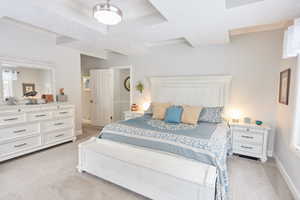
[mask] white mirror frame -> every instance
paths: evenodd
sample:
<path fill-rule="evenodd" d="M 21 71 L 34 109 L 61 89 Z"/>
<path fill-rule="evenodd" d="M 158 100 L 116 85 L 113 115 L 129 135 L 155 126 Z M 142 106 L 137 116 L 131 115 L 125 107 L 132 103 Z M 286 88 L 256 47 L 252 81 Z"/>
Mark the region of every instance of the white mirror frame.
<path fill-rule="evenodd" d="M 0 56 L 0 71 L 2 72 L 3 65 L 20 66 L 24 67 L 40 69 L 51 70 L 52 76 L 52 82 L 51 95 L 52 93 L 54 97 L 54 101 L 56 101 L 56 97 L 55 74 L 55 66 L 53 63 L 49 62 L 36 60 L 24 58 L 17 58 L 6 56 Z M 5 103 L 3 99 L 3 89 L 2 74 L 1 72 L 0 81 L 0 104 L 4 104 Z"/>

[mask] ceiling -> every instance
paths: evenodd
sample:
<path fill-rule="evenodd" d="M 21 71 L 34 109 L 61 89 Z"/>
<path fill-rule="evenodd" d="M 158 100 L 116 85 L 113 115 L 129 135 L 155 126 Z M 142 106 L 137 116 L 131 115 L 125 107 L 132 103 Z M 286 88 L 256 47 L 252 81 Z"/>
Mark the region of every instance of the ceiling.
<path fill-rule="evenodd" d="M 115 52 L 126 55 L 146 53 L 152 46 L 162 45 L 179 42 L 184 42 L 194 48 L 198 46 L 207 45 L 224 44 L 230 42 L 230 33 L 234 30 L 238 29 L 239 31 L 246 27 L 266 25 L 282 22 L 293 19 L 300 16 L 300 4 L 299 0 L 208 0 L 204 1 L 194 0 L 185 1 L 163 0 L 111 0 L 111 3 L 122 9 L 124 16 L 124 20 L 121 24 L 109 28 L 97 22 L 92 16 L 92 9 L 95 4 L 104 1 L 98 0 L 28 0 L 24 1 L 16 0 L 10 0 L 0 2 L 0 18 L 10 19 L 12 22 L 29 26 L 45 31 L 56 36 L 57 45 L 65 46 L 77 49 L 89 55 L 105 58 L 107 57 L 107 52 Z"/>

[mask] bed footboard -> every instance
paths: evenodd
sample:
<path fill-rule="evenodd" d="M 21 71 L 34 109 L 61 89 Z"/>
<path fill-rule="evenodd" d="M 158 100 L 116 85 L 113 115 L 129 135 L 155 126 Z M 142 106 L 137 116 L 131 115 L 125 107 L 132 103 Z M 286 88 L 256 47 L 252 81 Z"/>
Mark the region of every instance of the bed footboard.
<path fill-rule="evenodd" d="M 78 168 L 79 172 L 86 172 L 140 194 L 155 200 L 181 200 L 185 199 L 194 200 L 215 200 L 215 192 L 216 168 L 212 166 L 173 156 L 153 151 L 142 149 L 105 140 L 100 140 L 92 137 L 91 139 L 79 145 L 79 161 Z"/>

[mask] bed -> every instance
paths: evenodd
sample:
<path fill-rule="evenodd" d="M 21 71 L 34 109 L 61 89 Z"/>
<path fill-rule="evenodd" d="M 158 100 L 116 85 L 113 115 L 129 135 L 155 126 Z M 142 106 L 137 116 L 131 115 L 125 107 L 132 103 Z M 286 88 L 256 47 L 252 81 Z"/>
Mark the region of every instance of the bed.
<path fill-rule="evenodd" d="M 196 125 L 178 124 L 169 124 L 159 120 L 153 120 L 151 115 L 147 114 L 142 117 L 118 122 L 105 126 L 100 135 L 80 144 L 79 149 L 79 158 L 78 171 L 87 172 L 150 198 L 161 200 L 180 200 L 184 199 L 195 200 L 228 200 L 228 181 L 226 165 L 227 154 L 230 149 L 230 136 L 228 127 L 226 123 L 200 123 Z M 150 77 L 152 101 L 169 102 L 180 104 L 200 105 L 209 107 L 216 106 L 223 106 L 227 108 L 231 78 L 227 76 L 192 76 L 188 77 Z"/>

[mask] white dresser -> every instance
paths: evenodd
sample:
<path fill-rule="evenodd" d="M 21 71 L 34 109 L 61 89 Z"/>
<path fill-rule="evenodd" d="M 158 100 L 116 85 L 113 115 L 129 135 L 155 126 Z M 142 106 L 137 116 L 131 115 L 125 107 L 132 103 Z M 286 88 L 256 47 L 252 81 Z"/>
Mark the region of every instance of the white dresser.
<path fill-rule="evenodd" d="M 34 105 L 12 106 L 0 106 L 0 162 L 12 158 L 32 152 L 69 141 L 74 141 L 76 138 L 74 128 L 74 119 L 75 113 L 74 106 L 69 104 L 60 104 L 52 103 L 54 104 Z"/>
<path fill-rule="evenodd" d="M 144 112 L 136 111 L 126 111 L 122 114 L 124 114 L 124 120 L 127 120 L 143 116 L 144 114 Z"/>
<path fill-rule="evenodd" d="M 266 162 L 267 160 L 268 134 L 270 130 L 270 127 L 264 125 L 260 126 L 253 124 L 252 124 L 230 123 L 230 126 L 233 138 L 233 153 L 259 158 L 262 162 Z"/>

